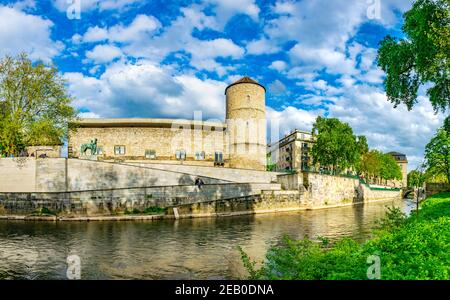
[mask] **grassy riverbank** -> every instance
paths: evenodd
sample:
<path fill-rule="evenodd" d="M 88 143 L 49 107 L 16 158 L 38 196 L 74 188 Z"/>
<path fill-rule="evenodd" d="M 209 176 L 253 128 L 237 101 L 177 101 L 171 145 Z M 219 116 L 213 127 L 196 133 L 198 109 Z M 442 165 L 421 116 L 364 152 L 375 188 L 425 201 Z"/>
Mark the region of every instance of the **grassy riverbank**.
<path fill-rule="evenodd" d="M 450 279 L 450 193 L 440 193 L 425 200 L 422 204 L 418 216 L 415 211 L 407 218 L 399 209 L 390 208 L 383 219 L 379 221 L 371 239 L 361 245 L 348 237 L 330 245 L 327 239 L 319 238 L 320 242 L 307 239 L 301 240 L 295 240 L 285 237 L 282 244 L 270 248 L 266 255 L 266 260 L 260 268 L 256 269 L 256 264 L 245 253 L 241 251 L 244 264 L 249 272 L 251 279 L 285 279 L 316 280 L 353 279 L 368 280 L 368 270 L 379 258 L 380 266 L 379 278 L 383 280 L 422 279 Z"/>

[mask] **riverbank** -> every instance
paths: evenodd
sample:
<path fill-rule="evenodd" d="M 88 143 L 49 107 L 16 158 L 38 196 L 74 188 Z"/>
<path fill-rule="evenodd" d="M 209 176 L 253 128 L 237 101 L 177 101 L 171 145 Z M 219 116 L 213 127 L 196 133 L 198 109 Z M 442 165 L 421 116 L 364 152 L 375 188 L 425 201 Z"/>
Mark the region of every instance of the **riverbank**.
<path fill-rule="evenodd" d="M 445 280 L 450 278 L 450 243 L 450 193 L 440 193 L 426 199 L 421 205 L 418 214 L 414 211 L 408 218 L 400 210 L 392 208 L 388 210 L 385 217 L 378 222 L 378 227 L 373 233 L 373 237 L 365 243 L 360 244 L 351 239 L 342 239 L 331 245 L 327 239 L 318 238 L 321 242 L 313 241 L 309 239 L 295 240 L 286 237 L 282 245 L 273 247 L 266 253 L 266 261 L 260 269 L 255 269 L 255 265 L 245 253 L 241 252 L 244 263 L 252 279 L 301 279 L 306 280 L 357 279 L 361 280 L 374 279 L 396 280 L 419 279 Z M 379 265 L 374 267 L 378 261 Z"/>
<path fill-rule="evenodd" d="M 34 222 L 38 221 L 53 222 L 74 222 L 107 221 L 114 221 L 118 222 L 125 221 L 146 221 L 169 220 L 181 219 L 200 218 L 230 217 L 248 215 L 273 214 L 277 214 L 315 210 L 321 210 L 367 204 L 369 202 L 357 202 L 353 203 L 346 203 L 313 207 L 281 208 L 277 208 L 252 211 L 243 211 L 223 213 L 209 213 L 183 214 L 176 217 L 174 213 L 168 214 L 153 214 L 149 215 L 137 214 L 112 215 L 98 216 L 68 216 L 46 215 L 0 215 L 0 220 L 21 221 L 30 221 Z M 373 200 L 369 203 L 392 201 L 392 199 L 381 199 L 379 200 Z"/>

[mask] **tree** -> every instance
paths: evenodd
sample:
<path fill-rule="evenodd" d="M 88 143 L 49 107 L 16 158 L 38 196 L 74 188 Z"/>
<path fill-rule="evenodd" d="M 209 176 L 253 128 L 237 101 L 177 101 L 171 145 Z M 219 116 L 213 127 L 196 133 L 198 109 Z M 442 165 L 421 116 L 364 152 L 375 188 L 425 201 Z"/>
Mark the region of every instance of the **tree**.
<path fill-rule="evenodd" d="M 448 183 L 450 183 L 450 121 L 450 117 L 447 117 L 445 121 L 443 126 L 439 128 L 436 134 L 426 146 L 425 151 L 425 157 L 427 161 L 428 173 L 431 175 L 437 176 L 441 175 L 445 176 Z"/>
<path fill-rule="evenodd" d="M 33 63 L 28 58 L 26 54 L 22 54 L 17 57 L 7 56 L 0 61 L 0 150 L 5 154 L 18 154 L 27 145 L 50 145 L 61 144 L 67 133 L 69 122 L 76 117 L 76 110 L 70 105 L 72 100 L 67 93 L 64 81 L 54 66 L 45 64 L 41 62 Z"/>
<path fill-rule="evenodd" d="M 356 141 L 357 149 L 359 154 L 357 160 L 355 164 L 355 168 L 359 176 L 362 172 L 362 163 L 364 155 L 369 151 L 369 146 L 368 148 L 367 140 L 365 136 L 362 135 L 357 137 L 357 143 Z"/>
<path fill-rule="evenodd" d="M 401 169 L 391 155 L 383 153 L 377 150 L 371 150 L 362 156 L 361 161 L 361 167 L 360 172 L 364 174 L 366 178 L 390 180 L 398 179 L 398 180 L 402 179 Z"/>
<path fill-rule="evenodd" d="M 394 103 L 394 108 L 403 102 L 410 111 L 417 101 L 418 88 L 425 84 L 433 84 L 426 92 L 436 113 L 441 109 L 443 113 L 450 108 L 450 0 L 417 0 L 409 11 L 404 14 L 404 23 L 402 30 L 405 35 L 404 39 L 398 40 L 388 35 L 381 41 L 378 53 L 378 64 L 387 75 L 384 81 L 385 88 L 388 100 Z"/>
<path fill-rule="evenodd" d="M 357 146 L 359 154 L 362 155 L 366 154 L 369 150 L 369 148 L 367 142 L 367 138 L 363 135 L 357 137 Z"/>
<path fill-rule="evenodd" d="M 397 179 L 400 180 L 402 179 L 402 175 L 400 167 L 398 165 L 392 156 L 388 154 L 385 154 L 381 153 L 379 161 L 380 161 L 380 178 L 384 179 L 387 183 L 388 180 L 393 180 Z"/>
<path fill-rule="evenodd" d="M 335 118 L 325 118 L 318 116 L 313 126 L 312 132 L 316 142 L 313 146 L 312 150 L 313 164 L 319 164 L 322 166 L 331 166 L 334 171 L 341 170 L 353 166 L 357 161 L 359 155 L 358 150 L 356 137 L 353 133 L 352 128 L 347 123 L 343 123 Z"/>
<path fill-rule="evenodd" d="M 373 178 L 378 178 L 380 175 L 380 167 L 381 163 L 380 162 L 381 152 L 380 152 L 376 150 L 370 150 L 370 151 L 363 155 L 361 161 L 361 173 L 365 174 L 366 179 Z"/>

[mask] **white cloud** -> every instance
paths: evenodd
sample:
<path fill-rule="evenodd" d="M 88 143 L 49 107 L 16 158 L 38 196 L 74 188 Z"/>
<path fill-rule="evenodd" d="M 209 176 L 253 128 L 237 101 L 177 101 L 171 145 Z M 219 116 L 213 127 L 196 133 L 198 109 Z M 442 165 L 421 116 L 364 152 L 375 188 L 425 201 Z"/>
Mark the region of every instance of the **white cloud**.
<path fill-rule="evenodd" d="M 250 54 L 260 55 L 261 54 L 271 54 L 279 52 L 281 49 L 280 47 L 273 43 L 269 40 L 263 38 L 258 40 L 252 41 L 247 44 L 247 52 Z"/>
<path fill-rule="evenodd" d="M 294 129 L 297 129 L 310 131 L 315 120 L 318 115 L 323 115 L 323 110 L 305 110 L 289 106 L 280 111 L 274 109 L 270 107 L 267 107 L 267 117 L 270 128 L 270 126 L 274 127 L 275 124 L 278 124 L 280 134 L 286 134 L 290 132 Z M 272 138 L 272 142 L 276 141 Z"/>
<path fill-rule="evenodd" d="M 121 52 L 120 48 L 117 47 L 112 45 L 98 45 L 93 48 L 93 50 L 89 51 L 86 52 L 86 57 L 96 63 L 106 63 L 111 61 L 117 58 L 122 56 L 122 52 Z"/>
<path fill-rule="evenodd" d="M 83 36 L 83 42 L 94 42 L 103 41 L 107 39 L 108 39 L 108 32 L 107 30 L 103 28 L 100 28 L 97 26 L 93 27 L 88 28 L 88 29 Z"/>
<path fill-rule="evenodd" d="M 222 28 L 230 18 L 237 14 L 245 14 L 249 16 L 256 21 L 258 17 L 260 10 L 256 4 L 254 0 L 212 0 L 204 2 L 209 5 L 210 3 L 215 5 L 215 12 L 218 25 Z"/>
<path fill-rule="evenodd" d="M 190 75 L 184 75 L 172 76 L 170 71 L 146 61 L 142 61 L 136 64 L 119 62 L 111 65 L 106 70 L 99 78 L 86 76 L 80 73 L 68 73 L 64 75 L 69 83 L 69 92 L 76 97 L 75 104 L 77 108 L 87 109 L 91 112 L 102 117 L 154 117 L 183 118 L 192 119 L 194 111 L 202 111 L 204 117 L 223 119 L 224 115 L 225 100 L 223 94 L 226 87 L 225 83 L 212 80 L 202 80 Z"/>
<path fill-rule="evenodd" d="M 349 58 L 343 53 L 339 51 L 328 48 L 307 47 L 300 44 L 296 44 L 289 52 L 292 61 L 313 67 L 316 70 L 320 70 L 324 68 L 330 73 L 335 74 L 347 74 L 347 75 L 356 73 L 355 66 L 355 62 Z"/>
<path fill-rule="evenodd" d="M 279 72 L 284 71 L 287 67 L 287 63 L 285 61 L 277 60 L 278 61 L 273 61 L 269 67 L 271 69 L 277 70 Z"/>
<path fill-rule="evenodd" d="M 117 25 L 111 28 L 110 28 L 108 36 L 111 41 L 122 42 L 127 42 L 138 41 L 152 36 L 155 32 L 161 25 L 159 21 L 155 17 L 151 16 L 143 15 L 137 15 L 133 21 L 130 25 L 126 27 L 121 25 Z"/>
<path fill-rule="evenodd" d="M 21 11 L 8 7 L 0 6 L 0 56 L 8 55 L 16 55 L 21 52 L 27 52 L 32 60 L 40 59 L 47 61 L 51 60 L 54 56 L 58 55 L 63 48 L 62 42 L 54 42 L 51 38 L 51 29 L 54 24 L 50 21 L 34 15 L 27 14 Z"/>
<path fill-rule="evenodd" d="M 139 4 L 140 0 L 79 0 L 81 8 L 81 13 L 88 12 L 95 10 L 103 11 L 110 10 L 124 10 L 135 6 Z M 53 0 L 53 4 L 59 11 L 64 12 L 73 4 L 73 1 L 61 0 Z"/>

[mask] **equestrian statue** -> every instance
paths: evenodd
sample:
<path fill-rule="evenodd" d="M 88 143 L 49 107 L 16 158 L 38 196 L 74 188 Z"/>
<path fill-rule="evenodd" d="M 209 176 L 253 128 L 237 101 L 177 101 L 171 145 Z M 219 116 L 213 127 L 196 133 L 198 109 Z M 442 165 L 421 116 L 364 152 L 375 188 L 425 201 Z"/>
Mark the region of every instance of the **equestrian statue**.
<path fill-rule="evenodd" d="M 89 149 L 91 151 L 91 155 L 96 155 L 97 153 L 97 138 L 93 139 L 95 140 L 91 140 L 91 142 L 86 144 L 82 144 L 81 147 L 81 152 L 84 156 L 85 155 L 87 150 Z"/>

